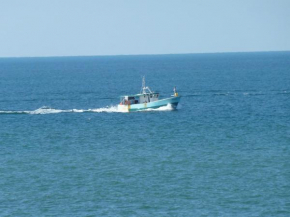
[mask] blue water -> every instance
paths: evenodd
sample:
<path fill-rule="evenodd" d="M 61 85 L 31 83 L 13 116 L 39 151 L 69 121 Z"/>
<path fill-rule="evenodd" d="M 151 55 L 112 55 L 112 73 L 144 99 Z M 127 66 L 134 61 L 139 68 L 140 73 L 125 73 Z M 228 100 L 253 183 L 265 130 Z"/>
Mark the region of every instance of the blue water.
<path fill-rule="evenodd" d="M 36 58 L 0 58 L 0 216 L 290 216 L 290 52 L 270 52 L 265 53 L 199 54 L 175 55 Z M 142 75 L 146 76 L 147 85 L 165 97 L 172 95 L 174 85 L 182 97 L 178 109 L 174 111 L 167 109 L 130 113 L 117 113 L 116 108 L 120 95 L 140 92 Z"/>

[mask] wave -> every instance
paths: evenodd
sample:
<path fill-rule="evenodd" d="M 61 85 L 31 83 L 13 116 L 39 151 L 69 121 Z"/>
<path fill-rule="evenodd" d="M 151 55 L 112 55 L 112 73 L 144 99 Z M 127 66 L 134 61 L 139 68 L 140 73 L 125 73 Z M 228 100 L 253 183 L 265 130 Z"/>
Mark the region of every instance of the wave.
<path fill-rule="evenodd" d="M 287 90 L 277 93 L 279 94 L 290 94 L 290 91 L 285 91 Z"/>
<path fill-rule="evenodd" d="M 212 90 L 208 90 L 210 91 L 206 91 L 190 93 L 188 92 L 181 96 L 184 97 L 190 97 L 188 98 L 195 97 L 203 97 L 210 96 L 208 97 L 215 96 L 237 96 L 241 95 L 248 96 L 254 96 L 267 95 L 271 95 L 290 94 L 290 90 L 248 90 L 238 90 L 224 91 Z"/>
<path fill-rule="evenodd" d="M 31 111 L 0 111 L 0 114 L 28 114 L 33 115 L 44 114 L 48 114 L 67 113 L 78 113 L 91 112 L 100 113 L 105 112 L 109 113 L 114 112 L 119 112 L 117 108 L 117 106 L 106 107 L 102 108 L 90 109 L 69 109 L 65 110 L 59 109 L 55 109 L 44 106 L 38 109 Z"/>
<path fill-rule="evenodd" d="M 138 112 L 142 112 L 157 111 L 171 111 L 176 109 L 170 104 L 166 104 L 168 105 L 157 108 L 149 108 L 141 110 Z M 179 109 L 179 105 L 178 103 L 178 107 Z"/>
<path fill-rule="evenodd" d="M 265 95 L 267 94 L 260 91 L 258 92 L 243 92 L 243 95 L 248 96 L 246 95 L 253 96 Z"/>
<path fill-rule="evenodd" d="M 65 109 L 67 110 L 60 109 L 56 109 L 44 106 L 42 107 L 32 111 L 0 111 L 0 115 L 3 114 L 20 114 L 39 115 L 48 114 L 67 113 L 113 113 L 121 113 L 121 111 L 118 111 L 118 107 L 116 106 L 109 106 L 101 108 L 89 109 Z M 143 111 L 170 111 L 175 109 L 169 104 L 167 106 L 159 107 L 161 108 L 152 109 L 150 108 L 142 110 Z"/>

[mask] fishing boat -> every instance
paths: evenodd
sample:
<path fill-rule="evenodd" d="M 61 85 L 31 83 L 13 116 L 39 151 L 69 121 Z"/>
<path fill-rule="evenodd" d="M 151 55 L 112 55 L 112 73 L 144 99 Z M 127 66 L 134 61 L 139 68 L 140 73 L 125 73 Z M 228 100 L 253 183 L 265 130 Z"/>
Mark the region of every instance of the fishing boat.
<path fill-rule="evenodd" d="M 152 109 L 160 108 L 161 107 L 166 106 L 170 106 L 174 109 L 176 109 L 181 97 L 177 94 L 176 87 L 174 87 L 174 93 L 171 97 L 163 99 L 159 99 L 160 94 L 157 92 L 152 91 L 149 87 L 145 85 L 145 77 L 143 77 L 141 90 L 139 94 L 121 96 L 120 99 L 120 103 L 118 106 L 118 111 L 125 112 L 138 111 L 151 108 Z"/>

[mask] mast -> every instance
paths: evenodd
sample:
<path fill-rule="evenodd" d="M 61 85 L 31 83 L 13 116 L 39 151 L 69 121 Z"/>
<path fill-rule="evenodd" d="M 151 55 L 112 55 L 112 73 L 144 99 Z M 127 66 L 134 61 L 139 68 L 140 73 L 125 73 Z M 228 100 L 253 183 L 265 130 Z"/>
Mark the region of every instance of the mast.
<path fill-rule="evenodd" d="M 147 91 L 145 91 L 146 87 L 145 80 L 145 76 L 143 76 L 142 83 L 142 87 L 143 93 Z"/>
<path fill-rule="evenodd" d="M 142 81 L 142 87 L 140 92 L 141 94 L 145 94 L 152 93 L 152 92 L 149 87 L 146 87 L 145 80 L 145 76 L 143 76 Z M 149 92 L 146 91 L 147 89 L 148 91 Z"/>

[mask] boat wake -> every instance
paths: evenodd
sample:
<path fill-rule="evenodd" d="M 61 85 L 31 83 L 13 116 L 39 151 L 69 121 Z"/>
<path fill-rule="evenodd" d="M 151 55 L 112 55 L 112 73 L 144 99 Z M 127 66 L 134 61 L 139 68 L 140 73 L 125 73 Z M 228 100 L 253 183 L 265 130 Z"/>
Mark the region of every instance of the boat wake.
<path fill-rule="evenodd" d="M 116 106 L 109 106 L 101 108 L 89 109 L 65 109 L 67 110 L 60 109 L 56 109 L 44 106 L 38 109 L 31 111 L 0 111 L 0 115 L 3 114 L 20 114 L 39 115 L 48 114 L 67 113 L 123 113 L 120 111 L 118 111 L 118 107 Z M 141 111 L 170 111 L 175 109 L 169 104 L 167 106 L 160 107 L 160 108 L 153 109 L 149 108 Z"/>
<path fill-rule="evenodd" d="M 48 114 L 67 113 L 80 113 L 91 112 L 100 113 L 105 112 L 110 113 L 115 112 L 119 112 L 117 108 L 117 106 L 106 107 L 102 108 L 90 109 L 69 109 L 65 110 L 59 109 L 55 109 L 47 107 L 46 108 L 45 106 L 38 109 L 31 111 L 0 111 L 0 114 L 28 114 L 33 115 L 44 114 Z"/>
<path fill-rule="evenodd" d="M 170 104 L 166 104 L 168 105 L 157 108 L 149 108 L 142 110 L 138 111 L 140 112 L 144 112 L 157 111 L 171 111 L 176 109 Z"/>

